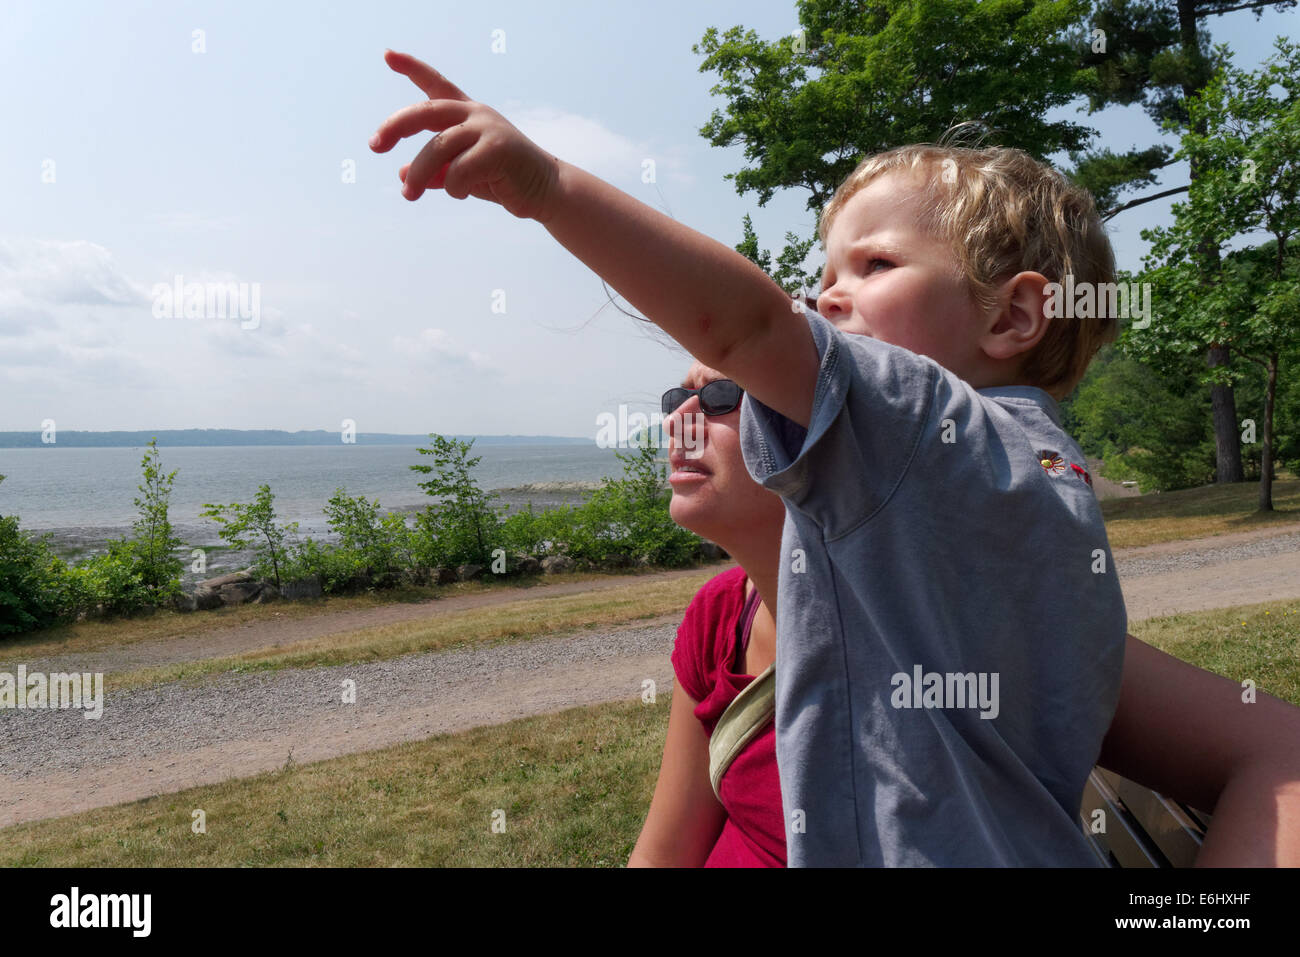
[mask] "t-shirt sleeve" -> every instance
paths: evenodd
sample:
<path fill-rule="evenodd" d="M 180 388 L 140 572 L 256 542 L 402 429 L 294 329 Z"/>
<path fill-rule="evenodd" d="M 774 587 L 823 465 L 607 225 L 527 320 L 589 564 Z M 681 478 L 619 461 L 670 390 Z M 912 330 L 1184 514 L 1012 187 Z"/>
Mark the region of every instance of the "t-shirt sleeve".
<path fill-rule="evenodd" d="M 820 359 L 809 428 L 805 429 L 746 393 L 742 405 L 740 445 L 751 477 L 808 516 L 830 539 L 850 530 L 884 506 L 901 481 L 937 407 L 935 397 L 943 371 L 933 360 L 869 337 L 841 332 L 817 313 L 803 305 Z"/>

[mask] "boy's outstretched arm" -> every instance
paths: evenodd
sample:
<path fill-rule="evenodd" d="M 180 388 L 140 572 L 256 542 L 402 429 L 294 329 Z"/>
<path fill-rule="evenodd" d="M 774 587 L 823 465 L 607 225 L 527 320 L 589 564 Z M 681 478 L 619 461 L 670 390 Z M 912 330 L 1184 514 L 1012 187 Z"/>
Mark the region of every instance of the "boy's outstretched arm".
<path fill-rule="evenodd" d="M 469 195 L 498 203 L 517 216 L 537 219 L 562 244 L 703 363 L 726 374 L 770 408 L 805 426 L 809 424 L 819 361 L 807 322 L 792 307 L 792 299 L 756 265 L 729 247 L 687 227 L 586 172 L 541 150 L 494 110 L 472 100 L 432 68 L 411 56 L 390 52 L 384 57 L 391 68 L 409 77 L 431 99 L 393 114 L 370 141 L 373 150 L 384 153 L 401 139 L 428 130 L 441 132 L 402 172 L 407 198 L 416 200 L 426 188 L 441 188 L 460 200 Z"/>
<path fill-rule="evenodd" d="M 792 309 L 792 300 L 761 268 L 734 250 L 666 216 L 576 166 L 560 161 L 558 198 L 545 228 L 561 243 L 705 365 L 724 373 L 768 406 L 806 427 L 810 420 L 819 360 L 806 320 Z"/>

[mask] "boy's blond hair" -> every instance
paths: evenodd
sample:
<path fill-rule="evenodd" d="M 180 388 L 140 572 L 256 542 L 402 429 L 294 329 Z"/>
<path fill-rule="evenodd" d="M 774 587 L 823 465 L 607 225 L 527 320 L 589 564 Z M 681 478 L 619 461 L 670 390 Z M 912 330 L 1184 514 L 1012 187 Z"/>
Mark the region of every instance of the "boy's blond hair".
<path fill-rule="evenodd" d="M 1070 274 L 1075 284 L 1115 282 L 1114 254 L 1090 193 L 1021 150 L 1001 147 L 981 148 L 920 144 L 896 148 L 864 159 L 839 187 L 820 215 L 818 232 L 824 250 L 833 219 L 853 195 L 881 174 L 900 172 L 913 175 L 922 186 L 920 209 L 924 226 L 953 248 L 975 303 L 985 310 L 993 308 L 997 283 L 1023 271 L 1039 272 L 1051 282 L 1065 284 Z M 1037 346 L 1025 357 L 1019 376 L 1022 383 L 1036 386 L 1062 400 L 1077 386 L 1098 348 L 1119 336 L 1117 316 L 1098 318 L 1054 318 Z"/>

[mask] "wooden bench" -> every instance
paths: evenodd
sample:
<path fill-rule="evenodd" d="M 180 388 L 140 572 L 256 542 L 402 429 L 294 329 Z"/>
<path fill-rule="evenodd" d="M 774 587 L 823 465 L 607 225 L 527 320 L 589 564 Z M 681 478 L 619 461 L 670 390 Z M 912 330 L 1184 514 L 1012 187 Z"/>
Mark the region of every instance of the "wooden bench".
<path fill-rule="evenodd" d="M 1111 867 L 1191 867 L 1200 849 L 1211 819 L 1210 815 L 1162 796 L 1115 773 L 1096 767 L 1089 776 L 1084 792 L 1080 813 L 1083 830 L 1101 861 Z M 1105 833 L 1093 833 L 1097 828 L 1093 821 L 1104 821 Z M 1100 818 L 1095 814 L 1098 809 L 1105 814 Z"/>

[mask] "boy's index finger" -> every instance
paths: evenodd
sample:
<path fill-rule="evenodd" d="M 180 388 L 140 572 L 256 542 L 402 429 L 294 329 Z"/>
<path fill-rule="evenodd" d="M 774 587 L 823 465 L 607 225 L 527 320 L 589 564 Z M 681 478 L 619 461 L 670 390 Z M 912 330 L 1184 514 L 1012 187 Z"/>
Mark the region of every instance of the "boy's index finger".
<path fill-rule="evenodd" d="M 467 95 L 431 66 L 409 55 L 389 50 L 385 54 L 385 59 L 390 68 L 406 76 L 431 99 L 470 99 Z"/>
<path fill-rule="evenodd" d="M 406 107 L 396 112 L 383 122 L 368 143 L 373 152 L 386 153 L 401 140 L 424 131 L 440 132 L 451 126 L 464 122 L 469 115 L 472 107 L 472 101 L 464 100 L 442 99 L 423 101 Z"/>

